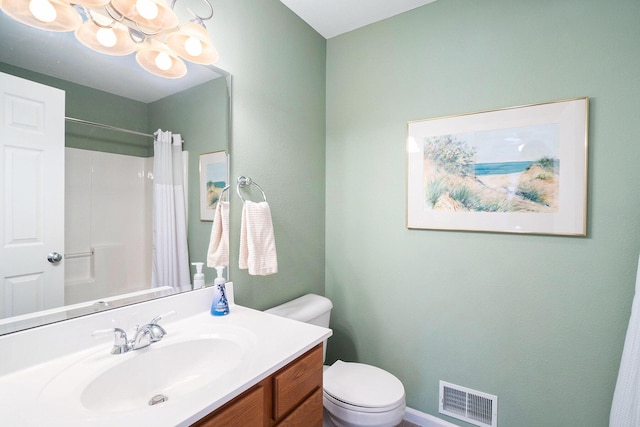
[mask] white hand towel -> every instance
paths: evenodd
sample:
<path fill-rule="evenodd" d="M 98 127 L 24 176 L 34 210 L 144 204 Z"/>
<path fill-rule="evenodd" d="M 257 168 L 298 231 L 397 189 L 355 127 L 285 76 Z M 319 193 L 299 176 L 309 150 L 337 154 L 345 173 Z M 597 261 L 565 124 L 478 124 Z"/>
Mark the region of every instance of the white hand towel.
<path fill-rule="evenodd" d="M 270 208 L 267 202 L 258 202 L 247 201 L 243 204 L 240 241 L 239 269 L 248 269 L 249 275 L 268 275 L 277 273 L 278 269 L 276 247 Z"/>
<path fill-rule="evenodd" d="M 207 256 L 207 267 L 225 266 L 229 266 L 229 202 L 219 200 L 216 207 L 211 233 Z"/>

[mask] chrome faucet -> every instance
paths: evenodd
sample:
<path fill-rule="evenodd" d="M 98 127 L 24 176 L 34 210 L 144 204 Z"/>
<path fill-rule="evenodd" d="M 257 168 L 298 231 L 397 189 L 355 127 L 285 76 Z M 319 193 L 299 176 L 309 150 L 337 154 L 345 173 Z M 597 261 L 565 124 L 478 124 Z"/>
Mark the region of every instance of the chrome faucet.
<path fill-rule="evenodd" d="M 91 336 L 100 336 L 114 332 L 115 341 L 110 354 L 121 354 L 132 350 L 136 350 L 147 347 L 156 342 L 161 340 L 167 333 L 165 329 L 157 323 L 163 318 L 175 314 L 175 311 L 171 311 L 160 316 L 155 317 L 147 324 L 136 327 L 135 335 L 132 339 L 128 339 L 125 331 L 120 328 L 112 328 L 94 331 Z"/>
<path fill-rule="evenodd" d="M 127 339 L 127 335 L 125 331 L 119 328 L 114 328 L 111 330 L 96 331 L 93 335 L 96 336 L 101 332 L 115 332 L 115 340 L 114 345 L 111 351 L 111 354 L 120 354 L 129 351 L 130 347 Z"/>

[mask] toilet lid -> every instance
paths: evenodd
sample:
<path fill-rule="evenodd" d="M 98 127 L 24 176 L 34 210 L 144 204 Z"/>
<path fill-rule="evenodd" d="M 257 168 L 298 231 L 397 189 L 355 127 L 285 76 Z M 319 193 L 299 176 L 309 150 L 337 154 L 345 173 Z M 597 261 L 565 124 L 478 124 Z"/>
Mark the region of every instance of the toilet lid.
<path fill-rule="evenodd" d="M 393 407 L 401 404 L 405 397 L 404 388 L 400 380 L 388 372 L 374 366 L 358 363 L 345 362 L 338 360 L 334 364 L 324 371 L 323 380 L 324 392 L 338 400 L 351 405 L 367 408 L 380 408 Z"/>

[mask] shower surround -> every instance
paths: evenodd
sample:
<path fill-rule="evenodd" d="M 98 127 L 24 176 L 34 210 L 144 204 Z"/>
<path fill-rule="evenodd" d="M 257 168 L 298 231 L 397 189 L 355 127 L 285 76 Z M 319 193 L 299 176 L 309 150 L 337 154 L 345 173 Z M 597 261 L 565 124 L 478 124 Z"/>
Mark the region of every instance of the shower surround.
<path fill-rule="evenodd" d="M 65 305 L 142 290 L 150 287 L 152 237 L 151 230 L 152 192 L 152 173 L 153 159 L 71 148 L 65 148 L 65 167 Z"/>

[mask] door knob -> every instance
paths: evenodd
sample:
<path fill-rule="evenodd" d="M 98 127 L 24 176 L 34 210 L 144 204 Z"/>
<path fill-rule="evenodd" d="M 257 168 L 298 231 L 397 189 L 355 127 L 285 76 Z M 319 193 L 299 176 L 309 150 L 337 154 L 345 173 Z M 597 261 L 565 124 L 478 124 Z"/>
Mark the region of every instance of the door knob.
<path fill-rule="evenodd" d="M 63 258 L 63 257 L 60 253 L 56 252 L 53 252 L 49 254 L 47 258 L 50 263 L 55 264 L 59 263 Z"/>

